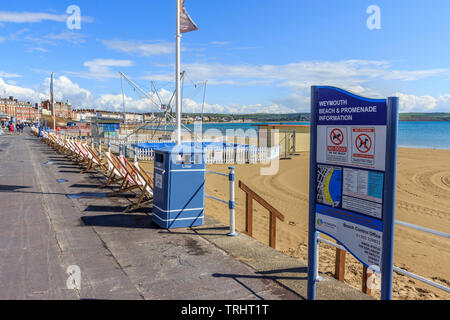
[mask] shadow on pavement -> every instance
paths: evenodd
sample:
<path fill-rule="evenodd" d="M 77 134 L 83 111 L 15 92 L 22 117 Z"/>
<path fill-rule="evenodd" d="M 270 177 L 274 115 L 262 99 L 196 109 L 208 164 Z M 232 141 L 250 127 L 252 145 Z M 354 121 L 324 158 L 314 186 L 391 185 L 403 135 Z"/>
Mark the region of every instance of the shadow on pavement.
<path fill-rule="evenodd" d="M 129 207 L 127 206 L 114 206 L 94 205 L 90 205 L 83 211 L 86 212 L 123 212 Z M 138 213 L 151 213 L 151 208 L 146 207 L 142 207 L 133 211 L 133 212 Z"/>
<path fill-rule="evenodd" d="M 294 291 L 277 280 L 307 280 L 307 272 L 306 267 L 302 268 L 281 269 L 277 270 L 272 270 L 261 272 L 256 272 L 257 274 L 261 274 L 261 276 L 257 275 L 251 275 L 229 274 L 225 274 L 215 273 L 211 275 L 214 277 L 231 278 L 246 288 L 255 295 L 259 299 L 263 300 L 263 298 L 259 296 L 249 288 L 241 281 L 238 279 L 264 279 L 271 280 L 275 282 L 280 286 L 294 294 L 296 296 L 302 299 L 306 299 L 307 298 Z M 267 274 L 283 273 L 284 272 L 296 272 L 303 273 L 306 275 L 302 277 L 296 276 L 268 276 Z"/>
<path fill-rule="evenodd" d="M 160 228 L 152 223 L 152 217 L 148 215 L 141 215 L 119 214 L 112 214 L 108 215 L 86 216 L 80 218 L 86 226 L 114 227 L 127 228 L 152 229 L 156 229 Z"/>
<path fill-rule="evenodd" d="M 26 186 L 8 185 L 0 185 L 0 192 L 7 192 L 21 190 L 19 189 L 31 188 L 30 186 Z"/>

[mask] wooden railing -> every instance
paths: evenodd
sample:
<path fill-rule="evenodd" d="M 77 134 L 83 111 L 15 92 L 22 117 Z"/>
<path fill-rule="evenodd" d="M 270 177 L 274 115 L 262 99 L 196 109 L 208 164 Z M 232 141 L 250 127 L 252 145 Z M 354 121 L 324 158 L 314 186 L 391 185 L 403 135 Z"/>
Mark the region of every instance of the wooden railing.
<path fill-rule="evenodd" d="M 241 181 L 239 181 L 239 188 L 243 190 L 246 194 L 246 228 L 245 233 L 249 235 L 249 236 L 253 236 L 253 200 L 257 201 L 261 205 L 270 212 L 269 222 L 269 244 L 272 248 L 276 248 L 276 221 L 277 217 L 280 221 L 284 222 L 285 218 L 279 211 L 272 206 L 260 196 L 248 187 Z"/>
<path fill-rule="evenodd" d="M 335 273 L 334 275 L 335 279 L 340 280 L 338 281 L 344 282 L 345 270 L 346 251 L 339 248 L 336 248 L 335 269 Z M 367 285 L 368 275 L 368 271 L 366 266 L 363 266 L 362 285 L 362 292 L 368 295 L 372 294 L 370 289 Z"/>

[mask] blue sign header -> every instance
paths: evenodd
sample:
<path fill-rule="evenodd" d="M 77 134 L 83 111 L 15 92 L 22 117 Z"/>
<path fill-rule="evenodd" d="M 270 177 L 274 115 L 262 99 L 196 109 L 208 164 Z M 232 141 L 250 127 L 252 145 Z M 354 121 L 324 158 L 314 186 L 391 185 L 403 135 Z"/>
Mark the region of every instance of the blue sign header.
<path fill-rule="evenodd" d="M 386 99 L 369 99 L 358 96 L 338 88 L 325 86 L 327 87 L 318 87 L 317 108 L 318 116 L 317 114 L 318 125 L 386 125 L 387 117 L 387 108 Z"/>

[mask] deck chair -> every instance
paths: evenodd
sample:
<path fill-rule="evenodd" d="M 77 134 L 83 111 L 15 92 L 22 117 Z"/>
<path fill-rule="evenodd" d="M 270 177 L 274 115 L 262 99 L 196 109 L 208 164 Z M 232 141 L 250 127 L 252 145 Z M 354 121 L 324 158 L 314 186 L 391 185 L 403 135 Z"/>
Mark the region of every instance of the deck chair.
<path fill-rule="evenodd" d="M 89 154 L 85 148 L 85 146 L 80 142 L 76 141 L 75 144 L 76 147 L 78 151 L 78 164 L 85 166 L 87 165 L 90 159 L 89 156 Z"/>
<path fill-rule="evenodd" d="M 121 183 L 125 179 L 125 175 L 123 174 L 117 159 L 114 155 L 109 152 L 105 152 L 105 157 L 107 161 L 108 170 L 109 174 L 107 180 L 104 184 L 99 187 L 103 188 L 110 185 L 114 183 Z"/>
<path fill-rule="evenodd" d="M 69 142 L 70 140 L 66 138 L 62 137 L 64 138 L 60 138 L 60 140 L 62 144 L 62 153 L 66 155 L 66 156 L 70 156 L 73 152 L 71 148 L 71 146 Z"/>
<path fill-rule="evenodd" d="M 90 146 L 86 145 L 84 147 L 88 154 L 89 159 L 85 170 L 84 170 L 80 173 L 84 173 L 92 169 L 100 169 L 104 171 L 102 172 L 108 173 L 108 168 L 105 163 L 101 160 L 97 154 Z"/>
<path fill-rule="evenodd" d="M 71 139 L 67 139 L 67 145 L 69 148 L 69 157 L 70 157 L 72 161 L 79 162 L 80 162 L 83 157 L 84 156 L 80 154 L 80 152 L 76 146 L 75 141 L 74 141 Z"/>
<path fill-rule="evenodd" d="M 55 142 L 55 147 L 60 153 L 64 154 L 66 149 L 65 143 L 62 139 L 62 138 L 57 136 L 53 136 L 53 138 Z"/>
<path fill-rule="evenodd" d="M 117 190 L 109 194 L 108 196 L 112 196 L 139 188 L 139 183 L 136 177 L 135 171 L 131 168 L 125 165 L 123 161 L 119 160 L 120 159 L 109 152 L 105 153 L 108 163 L 109 168 L 111 169 L 107 182 L 100 187 L 105 187 L 115 182 L 121 182 L 120 188 Z M 122 155 L 118 157 L 123 157 Z"/>
<path fill-rule="evenodd" d="M 140 167 L 138 163 L 131 163 L 124 157 L 118 159 L 124 162 L 123 164 L 134 171 L 140 193 L 140 195 L 137 201 L 125 209 L 125 212 L 130 212 L 135 210 L 143 206 L 149 202 L 153 202 L 153 179 Z"/>
<path fill-rule="evenodd" d="M 64 138 L 65 147 L 66 147 L 65 153 L 68 157 L 73 158 L 73 157 L 76 153 L 76 148 L 72 143 L 71 139 L 67 138 Z"/>
<path fill-rule="evenodd" d="M 54 135 L 50 133 L 47 138 L 47 144 L 53 148 L 56 148 L 57 143 L 56 143 Z"/>
<path fill-rule="evenodd" d="M 46 144 L 52 147 L 54 143 L 53 134 L 51 133 L 45 133 L 44 138 L 44 142 L 45 140 Z"/>
<path fill-rule="evenodd" d="M 127 191 L 131 191 L 140 188 L 140 181 L 137 179 L 136 172 L 132 167 L 128 165 L 128 161 L 126 159 L 123 155 L 118 156 L 116 162 L 119 166 L 119 169 L 123 176 L 124 176 L 124 180 L 122 182 L 121 186 L 117 191 L 113 192 L 110 196 L 113 196 Z"/>

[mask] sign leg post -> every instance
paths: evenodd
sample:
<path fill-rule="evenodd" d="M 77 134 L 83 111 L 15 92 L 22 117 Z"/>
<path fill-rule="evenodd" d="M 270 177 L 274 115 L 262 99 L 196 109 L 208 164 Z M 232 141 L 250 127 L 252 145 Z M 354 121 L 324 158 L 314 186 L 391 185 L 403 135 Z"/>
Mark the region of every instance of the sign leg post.
<path fill-rule="evenodd" d="M 317 148 L 316 144 L 317 140 L 317 132 L 315 129 L 317 122 L 316 106 L 317 100 L 317 91 L 315 86 L 311 86 L 311 105 L 310 136 L 310 172 L 309 195 L 309 217 L 308 240 L 308 275 L 307 298 L 309 300 L 316 300 L 317 264 L 317 243 L 319 234 L 316 230 L 315 225 L 316 179 L 310 177 L 315 177 L 316 173 L 316 152 Z"/>
<path fill-rule="evenodd" d="M 381 287 L 381 300 L 392 300 L 393 257 L 394 229 L 395 223 L 395 195 L 396 177 L 397 145 L 398 110 L 399 97 L 389 97 L 387 100 L 387 108 L 388 112 L 387 125 L 388 129 L 387 136 L 388 137 L 387 141 L 386 164 L 385 187 L 385 208 L 383 218 L 383 222 L 384 228 L 382 242 L 383 249 L 382 254 Z"/>
<path fill-rule="evenodd" d="M 308 252 L 308 275 L 307 298 L 309 300 L 316 300 L 316 283 L 318 282 L 317 275 L 317 239 L 320 234 L 316 231 L 312 231 L 314 232 L 309 231 Z"/>

